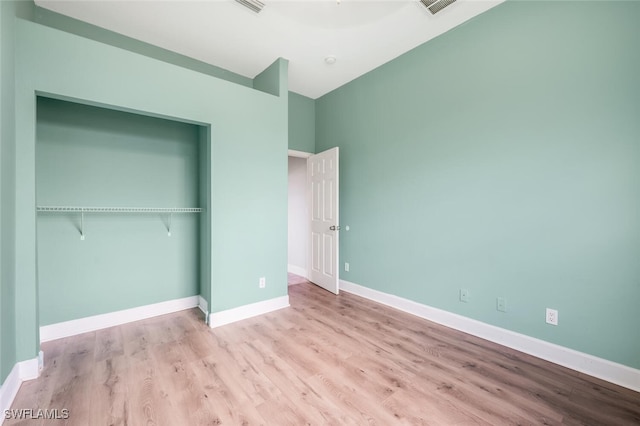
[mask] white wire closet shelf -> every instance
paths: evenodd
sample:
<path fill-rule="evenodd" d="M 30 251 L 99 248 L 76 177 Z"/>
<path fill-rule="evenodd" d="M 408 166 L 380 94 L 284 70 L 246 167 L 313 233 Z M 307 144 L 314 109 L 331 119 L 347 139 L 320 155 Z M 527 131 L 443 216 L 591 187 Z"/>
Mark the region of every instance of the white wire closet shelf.
<path fill-rule="evenodd" d="M 95 207 L 73 206 L 37 206 L 37 212 L 57 212 L 98 213 L 199 213 L 203 210 L 200 208 L 181 208 L 173 207 L 169 208 L 151 207 Z"/>
<path fill-rule="evenodd" d="M 171 220 L 173 214 L 188 213 L 198 213 L 202 212 L 202 208 L 156 207 L 98 207 L 76 206 L 36 206 L 37 212 L 64 213 L 80 213 L 80 226 L 79 231 L 81 240 L 85 240 L 84 223 L 84 213 L 154 213 L 167 214 L 167 235 L 171 237 Z"/>

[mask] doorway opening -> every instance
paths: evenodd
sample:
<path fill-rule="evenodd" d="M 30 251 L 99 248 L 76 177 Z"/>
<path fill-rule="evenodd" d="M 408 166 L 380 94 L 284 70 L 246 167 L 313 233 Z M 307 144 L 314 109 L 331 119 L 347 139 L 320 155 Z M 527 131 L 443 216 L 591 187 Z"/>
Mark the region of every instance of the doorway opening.
<path fill-rule="evenodd" d="M 309 228 L 309 224 L 307 182 L 307 158 L 312 155 L 310 153 L 294 152 L 290 151 L 288 158 L 288 273 L 307 279 L 308 277 L 309 237 L 310 233 Z M 300 282 L 294 277 L 288 281 L 290 284 Z"/>
<path fill-rule="evenodd" d="M 289 180 L 288 243 L 288 270 L 335 294 L 339 294 L 339 274 L 338 270 L 339 250 L 339 148 L 335 147 L 317 154 L 291 155 L 297 151 L 289 151 L 288 172 Z M 296 157 L 304 157 L 302 161 Z"/>

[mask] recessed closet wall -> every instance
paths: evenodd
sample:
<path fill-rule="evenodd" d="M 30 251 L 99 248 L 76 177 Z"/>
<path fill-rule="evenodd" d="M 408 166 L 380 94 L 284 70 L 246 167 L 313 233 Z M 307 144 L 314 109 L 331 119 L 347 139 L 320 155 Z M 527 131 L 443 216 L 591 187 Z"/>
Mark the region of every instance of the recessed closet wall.
<path fill-rule="evenodd" d="M 177 244 L 174 239 L 181 238 L 180 217 L 173 216 L 172 236 L 168 238 L 161 218 L 144 221 L 142 217 L 118 218 L 125 225 L 135 221 L 136 226 L 121 228 L 115 224 L 100 234 L 96 215 L 85 215 L 85 241 L 81 241 L 70 217 L 59 219 L 61 228 L 51 235 L 42 222 L 55 219 L 36 212 L 36 204 L 74 202 L 77 200 L 44 199 L 43 179 L 40 167 L 42 152 L 36 113 L 38 96 L 136 113 L 149 117 L 160 117 L 198 125 L 199 160 L 200 191 L 199 242 L 188 242 L 200 259 L 200 297 L 213 325 L 226 310 L 260 302 L 284 304 L 287 298 L 286 257 L 287 176 L 286 171 L 288 94 L 286 60 L 277 59 L 256 78 L 252 88 L 236 84 L 201 73 L 31 22 L 17 19 L 15 23 L 15 81 L 11 88 L 15 96 L 15 156 L 15 213 L 13 259 L 7 257 L 15 268 L 15 347 L 16 361 L 34 359 L 40 347 L 39 326 L 66 318 L 79 317 L 198 294 L 197 285 L 184 274 L 173 273 L 169 265 L 176 257 L 163 255 L 163 244 Z M 140 174 L 132 167 L 125 186 L 131 185 L 131 179 L 144 177 L 149 194 L 185 194 L 168 190 L 170 184 L 158 178 L 169 171 L 165 168 L 152 176 L 146 169 L 160 170 L 153 161 L 165 154 L 141 155 Z M 128 250 L 133 259 L 127 264 L 136 268 L 105 278 L 89 266 L 111 259 L 116 250 Z M 82 189 L 84 180 L 70 178 L 78 194 L 98 194 Z M 114 234 L 124 238 L 135 238 L 141 245 L 125 244 Z M 105 180 L 128 169 L 113 167 Z M 100 270 L 113 275 L 118 269 L 108 264 Z M 52 286 L 55 273 L 64 278 L 59 287 Z M 277 96 L 263 90 L 274 86 L 280 87 Z M 55 306 L 55 317 L 46 313 L 45 305 Z M 259 277 L 267 277 L 266 289 L 258 286 Z M 84 163 L 84 171 L 98 169 L 95 165 Z M 190 259 L 179 247 L 173 254 Z M 100 251 L 90 246 L 107 241 Z M 67 251 L 59 265 L 53 256 L 60 256 Z M 70 167 L 79 167 L 80 161 L 69 161 Z M 126 144 L 127 158 L 135 152 Z M 91 277 L 79 275 L 84 271 L 91 271 Z M 129 126 L 114 127 L 117 133 Z M 168 278 L 180 276 L 179 283 Z M 166 200 L 148 199 L 154 203 Z"/>
<path fill-rule="evenodd" d="M 200 294 L 199 235 L 200 214 L 194 213 L 85 213 L 83 222 L 79 213 L 60 213 L 40 212 L 37 217 L 40 326 Z M 37 206 L 129 207 L 153 207 L 166 208 L 199 207 L 199 158 L 201 127 L 184 123 L 47 98 L 39 97 L 37 103 L 36 173 Z M 81 240 L 81 229 L 86 237 Z"/>

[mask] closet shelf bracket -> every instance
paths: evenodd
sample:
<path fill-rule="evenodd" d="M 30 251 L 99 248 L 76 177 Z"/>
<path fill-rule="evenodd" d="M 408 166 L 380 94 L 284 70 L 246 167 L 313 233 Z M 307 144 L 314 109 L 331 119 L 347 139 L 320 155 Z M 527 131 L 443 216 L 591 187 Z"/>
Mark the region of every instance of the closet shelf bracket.
<path fill-rule="evenodd" d="M 84 241 L 85 240 L 84 227 L 84 213 L 85 212 L 81 211 L 81 215 L 80 232 L 80 240 Z"/>

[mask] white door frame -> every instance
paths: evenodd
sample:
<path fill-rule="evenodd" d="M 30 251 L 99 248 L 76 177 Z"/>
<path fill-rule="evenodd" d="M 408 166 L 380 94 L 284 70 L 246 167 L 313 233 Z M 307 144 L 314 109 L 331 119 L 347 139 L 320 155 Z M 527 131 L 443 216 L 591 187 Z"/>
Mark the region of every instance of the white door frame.
<path fill-rule="evenodd" d="M 315 154 L 302 151 L 293 150 L 289 149 L 288 152 L 288 157 L 308 158 Z"/>

